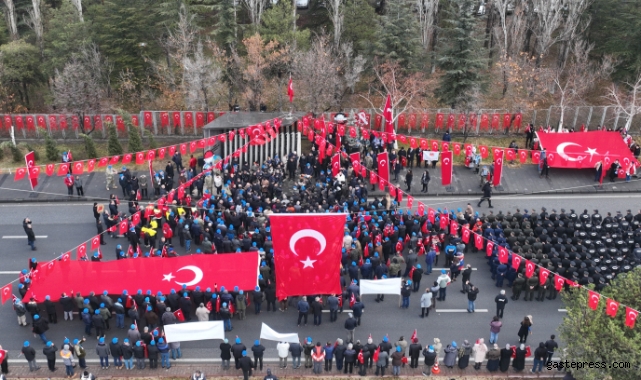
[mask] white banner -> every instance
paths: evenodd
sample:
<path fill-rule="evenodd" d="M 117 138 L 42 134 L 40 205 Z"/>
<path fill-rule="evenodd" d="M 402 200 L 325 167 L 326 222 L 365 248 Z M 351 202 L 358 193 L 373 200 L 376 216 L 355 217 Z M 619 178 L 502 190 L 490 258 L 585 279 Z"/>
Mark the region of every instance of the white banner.
<path fill-rule="evenodd" d="M 264 323 L 262 323 L 260 338 L 263 339 L 281 342 L 295 343 L 299 343 L 300 341 L 297 333 L 279 333 L 274 330 Z"/>
<path fill-rule="evenodd" d="M 370 280 L 361 280 L 360 285 L 360 295 L 371 294 L 392 294 L 401 295 L 401 290 L 402 278 L 388 278 L 390 279 Z"/>
<path fill-rule="evenodd" d="M 437 151 L 423 151 L 423 160 L 426 161 L 438 161 L 439 159 L 439 152 Z"/>
<path fill-rule="evenodd" d="M 165 325 L 164 330 L 167 342 L 175 342 L 194 341 L 215 339 L 219 339 L 221 340 L 225 338 L 223 321 L 202 321 L 200 322 L 192 322 L 177 324 Z"/>

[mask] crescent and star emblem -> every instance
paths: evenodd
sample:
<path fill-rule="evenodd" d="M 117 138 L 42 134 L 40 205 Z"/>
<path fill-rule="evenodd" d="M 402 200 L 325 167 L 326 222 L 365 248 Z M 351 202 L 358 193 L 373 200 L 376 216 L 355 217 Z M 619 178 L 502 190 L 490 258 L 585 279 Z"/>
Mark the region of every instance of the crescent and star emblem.
<path fill-rule="evenodd" d="M 192 286 L 198 284 L 202 280 L 203 276 L 203 272 L 199 267 L 191 265 L 187 265 L 177 270 L 177 272 L 184 271 L 182 270 L 187 270 L 191 271 L 194 275 L 194 277 L 191 281 L 182 283 L 184 282 L 173 281 L 179 285 Z M 169 283 L 172 279 L 176 277 L 171 272 L 168 274 L 163 274 L 163 281 L 168 281 Z"/>
<path fill-rule="evenodd" d="M 580 161 L 584 158 L 580 156 L 576 158 L 570 157 L 565 153 L 565 148 L 569 146 L 576 146 L 581 147 L 581 145 L 575 143 L 569 142 L 565 142 L 558 145 L 556 150 L 559 155 L 564 159 L 571 162 Z M 592 158 L 592 154 L 596 153 L 596 149 L 594 149 L 594 153 L 590 153 Z M 592 151 L 589 148 L 588 151 Z"/>
<path fill-rule="evenodd" d="M 290 250 L 295 256 L 299 256 L 295 249 L 296 243 L 301 239 L 307 237 L 314 239 L 320 244 L 320 248 L 316 256 L 318 256 L 323 253 L 326 247 L 327 243 L 325 237 L 319 232 L 315 230 L 311 229 L 305 229 L 295 232 L 290 239 L 289 244 Z M 318 260 L 312 260 L 308 254 L 305 260 L 298 260 L 304 265 L 302 269 L 309 267 L 314 268 L 314 263 Z"/>

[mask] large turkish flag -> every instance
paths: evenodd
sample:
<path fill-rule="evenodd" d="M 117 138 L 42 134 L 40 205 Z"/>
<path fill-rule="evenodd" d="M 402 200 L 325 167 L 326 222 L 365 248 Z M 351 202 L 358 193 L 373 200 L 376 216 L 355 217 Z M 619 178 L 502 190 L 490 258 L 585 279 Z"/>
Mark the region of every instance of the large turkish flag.
<path fill-rule="evenodd" d="M 592 132 L 578 133 L 554 133 L 536 132 L 542 147 L 546 149 L 549 167 L 566 168 L 585 168 L 593 169 L 597 162 L 604 159 L 607 155 L 613 162 L 616 158 L 625 169 L 631 163 L 636 162 L 634 157 L 623 140 L 618 132 L 597 131 Z"/>
<path fill-rule="evenodd" d="M 447 186 L 451 185 L 452 181 L 453 173 L 453 152 L 441 152 L 442 185 Z"/>
<path fill-rule="evenodd" d="M 378 171 L 377 175 L 378 173 L 379 179 L 380 179 L 384 180 L 384 184 L 390 183 L 389 182 L 389 162 L 388 153 L 386 152 L 382 152 L 377 155 Z"/>
<path fill-rule="evenodd" d="M 184 283 L 190 290 L 198 286 L 202 288 L 212 287 L 216 284 L 232 290 L 235 285 L 244 290 L 253 290 L 257 284 L 259 256 L 257 252 L 210 255 L 192 255 L 174 258 L 145 258 L 118 260 L 103 262 L 77 261 L 59 261 L 52 272 L 35 280 L 26 295 L 25 300 L 35 295 L 39 300 L 49 295 L 52 301 L 58 301 L 62 292 L 67 292 L 71 289 L 86 296 L 92 291 L 101 292 L 106 290 L 111 294 L 121 294 L 124 289 L 133 292 L 138 289 L 150 289 L 154 294 L 158 291 L 168 294 L 172 289 L 180 289 Z M 340 260 L 340 248 L 338 254 Z"/>
<path fill-rule="evenodd" d="M 341 294 L 340 277 L 341 251 L 343 238 L 343 227 L 347 214 L 272 214 L 270 220 L 273 235 L 276 278 L 276 292 L 279 299 L 290 296 L 295 296 L 321 294 Z"/>

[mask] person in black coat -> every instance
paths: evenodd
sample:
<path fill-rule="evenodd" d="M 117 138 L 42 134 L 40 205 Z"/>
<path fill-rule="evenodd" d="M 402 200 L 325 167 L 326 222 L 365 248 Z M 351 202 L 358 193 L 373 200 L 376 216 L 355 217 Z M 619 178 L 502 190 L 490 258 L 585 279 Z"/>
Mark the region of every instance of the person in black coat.
<path fill-rule="evenodd" d="M 152 369 L 156 369 L 157 367 L 158 362 L 159 350 L 154 340 L 153 339 L 147 347 L 147 351 L 149 362 L 150 368 Z"/>
<path fill-rule="evenodd" d="M 516 348 L 516 353 L 515 357 L 512 362 L 512 367 L 518 372 L 523 370 L 525 366 L 525 362 L 526 354 L 525 346 L 524 344 L 520 344 L 520 346 Z"/>
<path fill-rule="evenodd" d="M 276 294 L 275 287 L 274 287 L 270 285 L 266 287 L 264 292 L 267 304 L 267 311 L 271 311 L 275 312 L 276 310 L 276 298 L 277 300 Z"/>
<path fill-rule="evenodd" d="M 224 340 L 220 345 L 219 347 L 221 351 L 220 357 L 222 361 L 222 369 L 225 370 L 229 369 L 230 365 L 231 355 L 231 348 L 232 346 L 228 343 L 228 339 L 224 339 Z"/>
<path fill-rule="evenodd" d="M 505 348 L 501 349 L 500 353 L 500 357 L 499 368 L 501 372 L 505 372 L 508 371 L 510 364 L 512 352 L 511 348 L 509 344 L 507 344 Z"/>
<path fill-rule="evenodd" d="M 265 349 L 266 348 L 262 345 L 261 345 L 259 340 L 255 340 L 254 344 L 251 348 L 252 351 L 254 356 L 254 369 L 259 369 L 261 372 L 263 369 L 263 357 Z"/>
<path fill-rule="evenodd" d="M 418 366 L 419 357 L 422 351 L 422 347 L 419 343 L 417 338 L 416 340 L 416 338 L 412 340 L 412 344 L 410 344 L 409 348 L 410 364 L 410 368 L 417 368 Z"/>
<path fill-rule="evenodd" d="M 313 315 L 314 322 L 314 326 L 320 326 L 321 324 L 322 318 L 322 314 L 323 306 L 321 302 L 320 297 L 316 297 L 312 303 L 311 308 Z"/>
<path fill-rule="evenodd" d="M 240 369 L 242 369 L 244 380 L 248 380 L 250 378 L 248 377 L 252 375 L 252 369 L 254 366 L 251 359 L 247 355 L 246 349 L 241 352 L 242 357 L 239 359 L 238 363 Z"/>
<path fill-rule="evenodd" d="M 145 355 L 144 348 L 141 341 L 138 341 L 132 348 L 134 357 L 136 360 L 136 368 L 139 369 L 144 369 L 145 367 Z"/>
<path fill-rule="evenodd" d="M 97 338 L 98 339 L 103 336 L 104 336 L 104 332 L 106 327 L 104 318 L 100 315 L 99 310 L 95 310 L 93 315 L 92 318 L 92 322 L 93 326 L 96 330 L 96 334 Z"/>
<path fill-rule="evenodd" d="M 53 372 L 56 371 L 55 363 L 56 359 L 56 351 L 59 351 L 58 350 L 55 346 L 50 340 L 46 345 L 43 350 L 43 354 L 44 354 L 47 360 L 48 367 L 52 373 Z"/>
<path fill-rule="evenodd" d="M 231 351 L 233 355 L 235 362 L 235 368 L 238 369 L 240 368 L 239 360 L 243 357 L 242 352 L 246 351 L 246 347 L 243 343 L 242 345 L 240 338 L 236 338 L 235 343 L 235 344 L 231 346 Z"/>
<path fill-rule="evenodd" d="M 191 300 L 186 292 L 185 292 L 179 301 L 180 307 L 185 319 L 185 321 L 190 321 L 191 319 L 191 313 L 192 305 Z"/>
<path fill-rule="evenodd" d="M 341 372 L 343 368 L 343 364 L 344 354 L 346 350 L 346 346 L 343 344 L 343 340 L 342 339 L 338 339 L 335 346 L 334 351 L 334 355 L 336 363 L 336 367 L 337 371 Z"/>
<path fill-rule="evenodd" d="M 57 318 L 56 307 L 54 303 L 50 300 L 50 296 L 46 295 L 44 303 L 45 310 L 48 316 L 49 320 L 50 323 L 57 324 Z"/>

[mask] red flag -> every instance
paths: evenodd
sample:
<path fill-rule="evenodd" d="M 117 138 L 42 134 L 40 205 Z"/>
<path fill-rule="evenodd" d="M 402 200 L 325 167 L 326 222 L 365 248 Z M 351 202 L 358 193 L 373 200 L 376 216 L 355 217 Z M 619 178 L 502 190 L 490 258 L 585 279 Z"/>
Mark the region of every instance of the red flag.
<path fill-rule="evenodd" d="M 479 146 L 480 153 L 482 158 L 485 159 L 487 159 L 489 155 L 489 151 L 487 146 Z"/>
<path fill-rule="evenodd" d="M 388 94 L 386 100 L 383 112 L 383 116 L 385 119 L 385 132 L 388 133 L 394 133 L 393 116 L 393 112 L 392 107 L 391 98 L 390 94 Z"/>
<path fill-rule="evenodd" d="M 128 225 L 129 221 L 126 219 L 119 223 L 119 234 L 123 235 L 127 233 L 128 229 Z"/>
<path fill-rule="evenodd" d="M 501 150 L 497 152 L 497 158 L 495 158 L 494 165 L 494 173 L 492 178 L 494 187 L 495 186 L 499 186 L 501 181 L 503 165 L 504 158 L 503 157 L 504 153 L 503 150 Z"/>
<path fill-rule="evenodd" d="M 277 298 L 281 299 L 287 296 L 340 293 L 340 266 L 343 231 L 334 226 L 344 226 L 346 214 L 273 214 L 270 219 L 274 244 L 275 270 L 280 273 L 288 273 L 288 276 L 278 276 L 276 283 Z"/>
<path fill-rule="evenodd" d="M 86 245 L 84 242 L 77 247 L 77 260 L 81 260 L 84 257 L 86 257 Z"/>
<path fill-rule="evenodd" d="M 536 266 L 534 263 L 529 260 L 526 260 L 525 269 L 525 274 L 526 278 L 529 278 L 533 276 Z"/>
<path fill-rule="evenodd" d="M 469 244 L 470 236 L 470 232 L 471 234 L 468 224 L 464 224 L 461 231 L 462 241 L 467 244 L 468 242 Z"/>
<path fill-rule="evenodd" d="M 494 242 L 488 241 L 486 247 L 486 256 L 488 256 L 488 257 L 492 255 L 494 246 Z"/>
<path fill-rule="evenodd" d="M 14 181 L 18 181 L 23 179 L 27 173 L 27 168 L 17 168 L 15 174 Z"/>
<path fill-rule="evenodd" d="M 133 214 L 131 218 L 132 222 L 132 223 L 134 226 L 139 224 L 141 219 L 140 212 L 137 212 Z"/>
<path fill-rule="evenodd" d="M 354 172 L 355 174 L 360 172 L 360 153 L 358 152 L 354 153 L 352 153 L 350 154 L 350 158 Z"/>
<path fill-rule="evenodd" d="M 418 214 L 421 216 L 423 216 L 425 212 L 425 207 L 423 203 L 422 202 L 418 202 L 418 208 L 417 206 L 418 212 Z"/>
<path fill-rule="evenodd" d="M 331 162 L 332 176 L 336 176 L 340 171 L 340 155 L 338 154 L 336 154 L 332 157 Z"/>
<path fill-rule="evenodd" d="M 506 149 L 506 154 L 505 158 L 509 161 L 514 161 L 515 159 L 516 154 L 514 150 L 515 149 Z"/>
<path fill-rule="evenodd" d="M 452 181 L 453 173 L 453 152 L 441 152 L 441 165 L 442 185 L 447 186 L 451 185 Z"/>
<path fill-rule="evenodd" d="M 459 143 L 453 143 L 453 151 L 455 155 L 460 155 L 461 153 L 461 144 Z"/>
<path fill-rule="evenodd" d="M 555 274 L 554 280 L 555 284 L 555 288 L 557 291 L 561 291 L 562 290 L 565 283 L 565 278 L 557 274 Z"/>
<path fill-rule="evenodd" d="M 527 150 L 520 150 L 519 153 L 519 159 L 521 164 L 525 164 L 527 160 L 528 152 Z"/>
<path fill-rule="evenodd" d="M 353 292 L 352 295 L 351 295 L 349 303 L 350 309 L 353 308 L 353 307 L 356 302 L 355 294 Z M 361 259 L 362 261 L 362 258 Z"/>
<path fill-rule="evenodd" d="M 98 234 L 91 239 L 91 251 L 96 251 L 99 247 L 100 249 L 100 237 Z"/>
<path fill-rule="evenodd" d="M 179 148 L 181 155 L 183 155 L 187 154 L 187 145 L 185 144 L 181 144 Z"/>
<path fill-rule="evenodd" d="M 291 77 L 290 77 L 288 85 L 287 94 L 289 98 L 290 103 L 294 102 L 293 101 L 294 95 L 293 82 Z"/>
<path fill-rule="evenodd" d="M 591 290 L 588 290 L 588 305 L 592 310 L 596 310 L 598 306 L 600 298 L 600 294 Z"/>
<path fill-rule="evenodd" d="M 509 255 L 508 251 L 505 247 L 499 246 L 498 249 L 498 256 L 499 262 L 503 264 L 507 264 L 508 262 Z"/>
<path fill-rule="evenodd" d="M 435 221 L 435 215 L 436 211 L 433 208 L 429 207 L 428 208 L 428 219 L 432 225 Z"/>
<path fill-rule="evenodd" d="M 412 196 L 408 195 L 407 200 L 407 206 L 408 210 L 411 210 L 413 205 L 413 202 L 414 198 Z"/>
<path fill-rule="evenodd" d="M 417 329 L 414 329 L 413 334 L 412 333 L 410 341 L 412 342 L 417 339 Z"/>
<path fill-rule="evenodd" d="M 637 319 L 639 312 L 636 310 L 626 306 L 626 314 L 625 325 L 631 328 L 634 328 L 636 319 Z"/>
<path fill-rule="evenodd" d="M 69 163 L 62 163 L 58 165 L 58 170 L 57 175 L 60 176 L 66 176 L 69 172 Z"/>
<path fill-rule="evenodd" d="M 389 164 L 388 153 L 386 152 L 382 152 L 377 155 L 378 171 L 378 177 L 386 183 L 389 183 Z"/>
<path fill-rule="evenodd" d="M 379 357 L 380 351 L 380 346 L 378 346 L 375 351 L 372 357 L 373 361 L 376 362 L 377 362 Z"/>
<path fill-rule="evenodd" d="M 145 163 L 145 153 L 143 152 L 137 152 L 136 155 L 136 163 L 137 165 L 141 165 Z"/>
<path fill-rule="evenodd" d="M 540 269 L 539 267 L 539 275 L 540 285 L 544 285 L 548 278 L 550 273 L 550 271 L 546 269 L 541 267 Z"/>
<path fill-rule="evenodd" d="M 618 311 L 619 306 L 619 302 L 616 301 L 612 299 L 608 298 L 606 301 L 606 315 L 610 316 L 614 318 L 616 315 Z"/>
<path fill-rule="evenodd" d="M 2 300 L 2 304 L 3 304 L 12 298 L 12 283 L 10 283 L 1 288 Z"/>
<path fill-rule="evenodd" d="M 82 161 L 78 161 L 73 164 L 73 173 L 79 175 L 83 174 L 84 170 L 84 164 Z"/>
<path fill-rule="evenodd" d="M 196 125 L 197 127 L 201 127 L 204 126 L 205 122 L 205 114 L 202 112 L 196 112 Z"/>
<path fill-rule="evenodd" d="M 177 310 L 173 312 L 173 313 L 177 320 L 181 322 L 185 321 L 184 315 L 181 309 L 177 309 Z"/>
<path fill-rule="evenodd" d="M 513 254 L 512 257 L 512 267 L 517 271 L 519 270 L 521 262 L 522 262 L 522 257 L 516 254 Z"/>
<path fill-rule="evenodd" d="M 101 283 L 101 291 L 106 290 L 111 294 L 119 294 L 124 289 L 150 288 L 167 294 L 173 289 L 184 283 L 188 288 L 203 287 L 214 282 L 231 290 L 235 286 L 247 290 L 252 289 L 256 286 L 259 257 L 258 251 L 228 255 L 188 255 L 169 259 L 127 260 L 111 260 L 103 262 L 80 262 L 76 261 L 58 262 L 59 269 L 48 275 L 46 282 L 34 282 L 26 295 L 27 299 L 34 294 L 51 294 L 51 301 L 58 301 L 62 292 L 68 292 L 70 288 L 82 294 L 89 294 L 97 283 Z M 119 276 L 117 281 L 114 281 L 114 273 L 136 273 L 136 276 Z M 340 287 L 337 268 L 337 283 Z M 340 248 L 338 252 L 340 261 Z"/>
<path fill-rule="evenodd" d="M 451 220 L 450 223 L 450 235 L 452 235 L 457 234 L 458 230 L 458 222 L 455 220 Z"/>
<path fill-rule="evenodd" d="M 52 176 L 54 172 L 55 168 L 55 164 L 47 164 L 46 167 L 45 166 L 47 176 Z"/>
<path fill-rule="evenodd" d="M 94 159 L 92 159 L 87 161 L 87 172 L 90 173 L 94 171 L 95 167 L 96 160 Z"/>
<path fill-rule="evenodd" d="M 160 113 L 161 125 L 163 127 L 165 127 L 169 125 L 169 113 L 167 112 L 162 112 Z"/>
<path fill-rule="evenodd" d="M 60 261 L 66 262 L 71 260 L 71 251 L 70 251 L 68 252 L 67 252 L 61 256 Z"/>
<path fill-rule="evenodd" d="M 130 163 L 133 155 L 131 153 L 127 153 L 123 156 L 122 160 L 122 164 L 125 165 Z M 116 163 L 118 162 L 117 159 L 116 159 Z M 115 159 L 117 156 L 114 156 Z M 112 164 L 113 166 L 113 163 Z"/>
<path fill-rule="evenodd" d="M 531 159 L 533 164 L 537 164 L 539 163 L 540 155 L 540 151 L 532 151 L 531 155 Z"/>
<path fill-rule="evenodd" d="M 132 123 L 134 126 L 138 127 L 139 125 L 139 119 L 138 115 L 131 115 Z"/>

